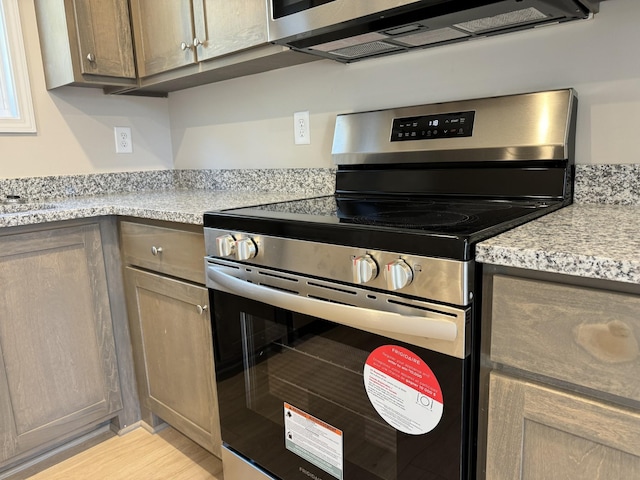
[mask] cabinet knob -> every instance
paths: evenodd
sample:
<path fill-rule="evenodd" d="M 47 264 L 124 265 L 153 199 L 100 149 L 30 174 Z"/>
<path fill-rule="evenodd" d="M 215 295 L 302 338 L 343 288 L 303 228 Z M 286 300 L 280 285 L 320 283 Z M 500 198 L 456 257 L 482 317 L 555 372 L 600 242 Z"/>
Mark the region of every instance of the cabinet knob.
<path fill-rule="evenodd" d="M 157 256 L 163 252 L 163 248 L 161 247 L 152 246 L 151 249 L 151 251 L 152 255 Z"/>
<path fill-rule="evenodd" d="M 92 53 L 88 53 L 86 57 L 87 60 L 92 63 L 95 62 L 95 55 Z"/>
<path fill-rule="evenodd" d="M 196 308 L 199 315 L 201 315 L 208 310 L 208 306 L 206 305 L 196 305 Z"/>
<path fill-rule="evenodd" d="M 180 44 L 181 50 L 183 50 L 184 51 L 191 48 L 193 46 L 185 42 L 181 42 L 181 46 Z"/>
<path fill-rule="evenodd" d="M 198 46 L 203 45 L 203 41 L 202 43 L 196 36 L 193 40 L 193 46 L 197 48 Z"/>

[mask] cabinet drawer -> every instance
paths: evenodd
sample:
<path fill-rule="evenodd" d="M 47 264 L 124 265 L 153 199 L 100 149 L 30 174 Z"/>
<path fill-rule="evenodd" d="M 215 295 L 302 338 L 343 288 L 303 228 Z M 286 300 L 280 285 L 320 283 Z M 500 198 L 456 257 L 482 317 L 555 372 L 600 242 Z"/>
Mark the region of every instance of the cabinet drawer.
<path fill-rule="evenodd" d="M 499 275 L 493 278 L 491 356 L 493 361 L 600 391 L 640 401 L 640 365 L 639 343 L 640 339 L 640 297 L 632 295 Z"/>
<path fill-rule="evenodd" d="M 120 225 L 123 258 L 125 263 L 138 266 L 201 284 L 205 283 L 204 264 L 205 249 L 203 233 L 124 221 Z"/>

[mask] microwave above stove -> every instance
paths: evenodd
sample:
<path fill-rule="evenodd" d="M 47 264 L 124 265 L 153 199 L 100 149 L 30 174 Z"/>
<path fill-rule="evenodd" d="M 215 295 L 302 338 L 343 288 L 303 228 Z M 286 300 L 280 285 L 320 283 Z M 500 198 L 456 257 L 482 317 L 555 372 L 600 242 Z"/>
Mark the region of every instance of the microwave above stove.
<path fill-rule="evenodd" d="M 375 0 L 362 1 L 341 0 L 269 0 L 269 41 L 303 52 L 345 63 L 375 57 L 495 35 L 551 24 L 588 18 L 598 12 L 600 0 Z"/>

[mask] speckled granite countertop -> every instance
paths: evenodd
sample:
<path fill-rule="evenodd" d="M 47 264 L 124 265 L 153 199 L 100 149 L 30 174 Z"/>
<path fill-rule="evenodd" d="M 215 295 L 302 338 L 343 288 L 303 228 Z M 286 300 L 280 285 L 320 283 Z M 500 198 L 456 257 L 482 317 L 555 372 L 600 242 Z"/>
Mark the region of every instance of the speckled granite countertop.
<path fill-rule="evenodd" d="M 0 214 L 0 228 L 106 215 L 117 215 L 202 225 L 204 211 L 243 207 L 310 197 L 313 195 L 302 193 L 198 190 L 168 190 L 153 192 L 129 193 L 50 199 L 42 202 L 45 208 L 13 213 Z"/>
<path fill-rule="evenodd" d="M 117 215 L 200 225 L 203 221 L 204 212 L 257 205 L 332 194 L 334 190 L 335 172 L 331 169 L 261 169 L 257 170 L 168 170 L 61 176 L 57 177 L 36 177 L 12 179 L 0 179 L 0 199 L 7 195 L 17 195 L 29 203 L 13 206 L 0 204 L 0 228 L 106 215 Z M 10 213 L 16 207 L 22 211 Z"/>
<path fill-rule="evenodd" d="M 583 277 L 640 284 L 640 205 L 580 204 L 574 204 L 478 244 L 476 248 L 476 259 L 480 262 Z"/>
<path fill-rule="evenodd" d="M 0 210 L 0 227 L 6 227 L 106 215 L 118 215 L 202 225 L 203 212 L 333 194 L 335 173 L 332 169 L 264 169 L 257 170 L 188 170 L 136 172 L 15 179 L 0 179 L 0 193 L 16 194 L 52 207 L 8 214 Z M 481 243 L 476 246 L 476 259 L 481 262 L 593 278 L 640 284 L 640 164 L 615 165 L 577 165 L 574 195 L 575 204 Z"/>

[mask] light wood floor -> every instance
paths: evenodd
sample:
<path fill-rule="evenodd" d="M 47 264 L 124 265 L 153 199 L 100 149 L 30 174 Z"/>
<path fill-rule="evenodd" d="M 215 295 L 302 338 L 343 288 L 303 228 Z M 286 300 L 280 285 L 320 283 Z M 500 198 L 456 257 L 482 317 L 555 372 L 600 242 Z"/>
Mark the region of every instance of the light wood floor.
<path fill-rule="evenodd" d="M 221 461 L 170 427 L 153 435 L 141 427 L 120 437 L 115 436 L 58 464 L 29 477 L 29 480 L 192 480 L 223 480 Z"/>

